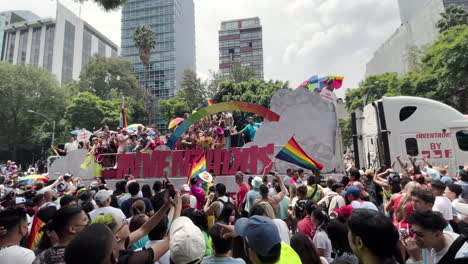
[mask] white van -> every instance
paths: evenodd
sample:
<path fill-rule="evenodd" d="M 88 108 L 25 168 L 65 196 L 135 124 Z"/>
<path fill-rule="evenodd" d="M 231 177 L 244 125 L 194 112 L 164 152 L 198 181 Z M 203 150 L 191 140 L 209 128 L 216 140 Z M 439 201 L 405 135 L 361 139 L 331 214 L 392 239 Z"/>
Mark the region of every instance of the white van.
<path fill-rule="evenodd" d="M 384 97 L 380 100 L 366 106 L 362 109 L 351 114 L 353 127 L 353 142 L 357 167 L 376 168 L 383 166 L 389 167 L 395 160 L 395 156 L 401 153 L 403 162 L 409 162 L 407 155 L 420 159 L 427 157 L 428 162 L 435 166 L 449 166 L 449 172 L 452 176 L 458 168 L 468 163 L 468 117 L 449 106 L 433 100 L 418 97 L 398 96 L 396 97 Z M 395 169 L 401 171 L 400 167 L 396 164 Z"/>

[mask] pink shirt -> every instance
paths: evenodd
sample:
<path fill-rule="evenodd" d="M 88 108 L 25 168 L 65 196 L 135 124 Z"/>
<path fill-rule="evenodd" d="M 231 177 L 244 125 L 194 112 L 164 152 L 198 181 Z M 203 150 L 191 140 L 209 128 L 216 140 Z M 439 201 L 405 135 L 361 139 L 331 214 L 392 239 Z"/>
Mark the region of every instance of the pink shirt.
<path fill-rule="evenodd" d="M 245 198 L 247 193 L 248 193 L 249 189 L 250 189 L 248 184 L 246 183 L 242 183 L 239 187 L 239 188 L 236 194 L 236 206 L 239 211 L 240 211 L 241 208 L 240 207 Z"/>
<path fill-rule="evenodd" d="M 205 194 L 202 188 L 197 186 L 191 186 L 191 190 L 192 194 L 196 197 L 197 201 L 197 208 L 195 209 L 199 210 L 203 209 L 203 207 L 205 203 L 206 197 L 205 199 Z"/>
<path fill-rule="evenodd" d="M 313 239 L 312 235 L 312 231 L 316 230 L 315 229 L 315 227 L 311 220 L 312 219 L 308 216 L 306 217 L 297 223 L 297 228 L 298 232 L 301 232 L 311 239 Z"/>

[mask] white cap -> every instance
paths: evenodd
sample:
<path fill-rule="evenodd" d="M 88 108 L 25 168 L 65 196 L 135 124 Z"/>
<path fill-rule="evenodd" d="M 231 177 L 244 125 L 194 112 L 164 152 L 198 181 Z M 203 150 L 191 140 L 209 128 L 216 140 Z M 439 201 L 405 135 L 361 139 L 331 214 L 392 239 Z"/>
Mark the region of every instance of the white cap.
<path fill-rule="evenodd" d="M 26 199 L 23 197 L 16 197 L 15 202 L 16 205 L 20 204 L 24 204 L 26 203 Z"/>
<path fill-rule="evenodd" d="M 175 219 L 171 226 L 170 231 L 170 243 L 169 241 L 170 257 L 174 263 L 188 263 L 197 260 L 201 261 L 205 254 L 205 240 L 203 235 L 200 229 L 196 226 L 193 223 L 188 217 L 183 217 L 183 216 Z"/>
<path fill-rule="evenodd" d="M 192 191 L 191 190 L 189 185 L 187 184 L 183 184 L 181 187 L 181 191 L 188 192 Z"/>
<path fill-rule="evenodd" d="M 107 201 L 112 194 L 114 192 L 107 190 L 100 190 L 95 194 L 94 199 L 97 203 L 101 203 L 101 204 Z"/>
<path fill-rule="evenodd" d="M 262 178 L 258 176 L 256 176 L 252 181 L 252 186 L 255 188 L 259 188 L 260 186 L 263 182 Z"/>

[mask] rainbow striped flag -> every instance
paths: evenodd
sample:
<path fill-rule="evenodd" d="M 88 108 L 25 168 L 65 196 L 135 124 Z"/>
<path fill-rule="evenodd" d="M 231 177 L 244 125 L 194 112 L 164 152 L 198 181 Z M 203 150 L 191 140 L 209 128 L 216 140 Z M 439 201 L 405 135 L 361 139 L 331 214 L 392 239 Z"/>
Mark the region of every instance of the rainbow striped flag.
<path fill-rule="evenodd" d="M 214 105 L 215 104 L 214 100 L 210 99 L 209 101 L 208 99 L 208 106 Z"/>
<path fill-rule="evenodd" d="M 207 171 L 206 162 L 205 153 L 202 153 L 199 157 L 191 162 L 191 167 L 188 176 L 187 180 L 187 184 L 189 183 L 191 178 L 194 177 L 198 177 L 199 174 L 204 171 Z"/>
<path fill-rule="evenodd" d="M 36 216 L 34 216 L 33 221 L 31 226 L 31 230 L 27 239 L 27 246 L 29 249 L 33 249 L 36 248 L 39 242 L 43 235 L 43 232 L 40 230 L 45 224 L 41 219 Z"/>
<path fill-rule="evenodd" d="M 303 168 L 313 170 L 317 169 L 321 170 L 323 169 L 323 165 L 314 160 L 307 155 L 304 151 L 298 144 L 294 138 L 295 137 L 291 137 L 291 138 L 283 148 L 279 152 L 276 156 L 276 158 L 285 161 L 299 166 Z"/>

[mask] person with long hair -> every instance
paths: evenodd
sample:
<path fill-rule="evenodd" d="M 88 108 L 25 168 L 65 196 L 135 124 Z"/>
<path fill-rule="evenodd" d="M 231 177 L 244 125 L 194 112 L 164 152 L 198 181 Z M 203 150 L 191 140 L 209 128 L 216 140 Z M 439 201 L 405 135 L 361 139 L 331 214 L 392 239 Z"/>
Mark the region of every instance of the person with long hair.
<path fill-rule="evenodd" d="M 419 183 L 413 181 L 406 184 L 403 193 L 399 194 L 394 194 L 386 206 L 386 211 L 393 212 L 393 223 L 404 239 L 409 236 L 409 231 L 411 227 L 408 222 L 406 218 L 415 210 L 412 202 L 411 198 L 414 192 L 421 189 L 421 187 Z"/>
<path fill-rule="evenodd" d="M 325 259 L 318 256 L 317 251 L 314 245 L 310 239 L 303 233 L 299 232 L 296 232 L 291 238 L 291 246 L 297 254 L 298 254 L 300 258 L 302 263 L 313 264 L 321 264 L 328 263 Z"/>
<path fill-rule="evenodd" d="M 355 264 L 359 264 L 359 258 L 355 255 L 350 247 L 348 239 L 348 230 L 346 226 L 340 222 L 336 220 L 331 220 L 326 229 L 327 234 L 330 239 L 334 253 L 335 253 L 335 257 L 334 261 L 346 261 L 346 263 Z"/>
<path fill-rule="evenodd" d="M 149 199 L 151 199 L 152 195 L 151 189 L 149 184 L 144 184 L 146 185 L 143 185 L 141 190 L 142 192 L 143 197 Z"/>
<path fill-rule="evenodd" d="M 313 238 L 313 242 L 317 250 L 318 255 L 325 258 L 329 262 L 333 261 L 331 257 L 332 247 L 331 242 L 326 231 L 326 229 L 330 221 L 327 213 L 322 209 L 317 208 L 312 212 L 311 219 L 312 223 L 316 226 L 316 230 Z"/>

